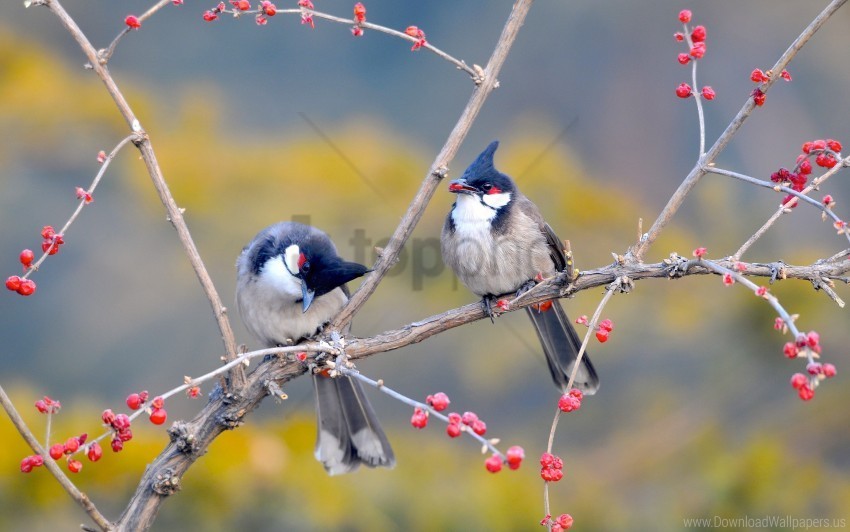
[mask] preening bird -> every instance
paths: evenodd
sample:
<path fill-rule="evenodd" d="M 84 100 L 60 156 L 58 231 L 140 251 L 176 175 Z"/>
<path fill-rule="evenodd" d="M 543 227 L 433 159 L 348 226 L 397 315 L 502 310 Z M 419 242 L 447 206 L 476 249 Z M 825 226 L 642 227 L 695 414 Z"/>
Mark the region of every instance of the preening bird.
<path fill-rule="evenodd" d="M 510 177 L 496 170 L 492 161 L 499 142 L 494 140 L 466 170 L 461 178 L 451 182 L 448 190 L 458 196 L 446 219 L 441 236 L 442 258 L 467 288 L 482 298 L 486 311 L 491 315 L 490 304 L 496 297 L 529 289 L 538 275 L 548 277 L 564 269 L 567 263 L 561 241 L 543 218 L 537 206 L 519 191 Z M 559 301 L 553 299 L 551 308 L 544 311 L 526 308 L 540 340 L 553 379 L 559 390 L 565 390 L 582 343 Z M 594 394 L 599 386 L 596 372 L 585 352 L 574 385 L 586 394 Z"/>
<path fill-rule="evenodd" d="M 349 294 L 346 283 L 369 272 L 365 266 L 341 259 L 327 234 L 313 227 L 293 222 L 281 222 L 264 229 L 244 248 L 237 261 L 237 285 L 236 300 L 239 313 L 248 330 L 266 347 L 282 346 L 313 336 L 334 317 L 348 300 Z M 392 467 L 395 463 L 393 451 L 359 382 L 346 376 L 332 378 L 313 374 L 318 422 L 318 432 L 315 455 L 330 475 L 350 472 L 360 465 Z"/>

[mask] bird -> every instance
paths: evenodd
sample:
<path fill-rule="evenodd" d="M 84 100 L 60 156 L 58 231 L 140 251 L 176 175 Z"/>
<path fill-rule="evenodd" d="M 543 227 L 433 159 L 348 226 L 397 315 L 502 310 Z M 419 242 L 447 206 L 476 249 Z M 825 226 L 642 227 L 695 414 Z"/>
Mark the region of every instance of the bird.
<path fill-rule="evenodd" d="M 260 231 L 242 251 L 236 262 L 237 274 L 236 301 L 238 312 L 248 331 L 265 347 L 283 346 L 312 337 L 335 316 L 348 300 L 350 295 L 346 283 L 367 273 L 369 269 L 359 263 L 343 261 L 329 236 L 317 228 L 295 222 L 279 222 Z M 353 471 L 363 464 L 369 467 L 393 467 L 395 463 L 394 453 L 360 382 L 349 376 L 332 377 L 313 374 L 318 427 L 315 455 L 330 476 Z"/>
<path fill-rule="evenodd" d="M 538 207 L 519 190 L 511 178 L 494 167 L 494 155 L 499 143 L 493 140 L 459 178 L 450 182 L 448 191 L 458 195 L 445 220 L 441 235 L 441 249 L 443 260 L 467 288 L 482 299 L 487 314 L 492 318 L 491 304 L 498 296 L 524 292 L 534 285 L 534 278 L 551 276 L 566 268 L 567 262 L 561 241 L 543 217 Z M 526 309 L 538 335 L 553 381 L 558 389 L 565 393 L 582 342 L 559 301 L 552 300 L 550 309 L 548 303 Z M 573 386 L 589 396 L 599 388 L 599 377 L 585 352 Z"/>

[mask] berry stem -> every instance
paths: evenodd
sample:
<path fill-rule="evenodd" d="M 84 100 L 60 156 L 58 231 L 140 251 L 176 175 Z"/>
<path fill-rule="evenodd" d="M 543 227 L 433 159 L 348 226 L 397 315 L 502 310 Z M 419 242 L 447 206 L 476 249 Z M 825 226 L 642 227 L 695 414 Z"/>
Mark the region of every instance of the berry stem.
<path fill-rule="evenodd" d="M 700 133 L 699 160 L 705 155 L 705 124 L 701 93 L 697 90 L 697 65 L 700 60 L 694 59 L 691 63 L 692 86 L 695 93 L 694 98 L 697 108 Z M 688 49 L 693 48 L 694 44 L 692 40 L 691 33 L 687 23 L 683 23 L 684 29 L 683 33 L 686 39 Z"/>
<path fill-rule="evenodd" d="M 828 169 L 824 174 L 812 180 L 813 181 L 800 192 L 783 187 L 780 189 L 795 196 L 788 204 L 782 205 L 771 216 L 735 253 L 732 257 L 733 260 L 740 260 L 740 258 L 757 240 L 763 236 L 788 209 L 799 202 L 798 198 L 803 200 L 818 207 L 825 213 L 836 221 L 840 220 L 832 211 L 832 209 L 826 209 L 823 204 L 807 196 L 812 190 L 816 190 L 819 186 L 842 169 L 850 165 L 850 156 L 842 160 L 832 168 Z M 723 171 L 717 171 L 717 169 L 709 169 L 709 171 L 741 179 L 740 174 L 735 175 L 731 172 Z M 754 178 L 744 178 L 743 180 L 747 181 Z M 775 188 L 775 185 L 771 184 L 769 188 Z M 850 235 L 846 235 L 849 241 Z"/>
<path fill-rule="evenodd" d="M 591 319 L 588 324 L 588 330 L 584 337 L 578 354 L 576 358 L 570 378 L 565 389 L 561 393 L 566 393 L 571 390 L 588 343 L 591 336 L 594 332 L 598 321 L 601 316 L 603 310 L 615 293 L 623 286 L 624 282 L 623 277 L 618 277 L 615 281 L 606 287 L 606 292 L 597 307 Z M 551 454 L 554 446 L 554 440 L 559 420 L 562 413 L 561 408 L 556 408 L 549 434 L 546 452 Z M 544 480 L 544 515 L 551 515 L 550 507 L 549 488 L 550 482 Z M 551 531 L 551 521 L 547 526 Z"/>
<path fill-rule="evenodd" d="M 428 404 L 414 400 L 386 386 L 382 383 L 374 380 L 361 374 L 358 370 L 345 367 L 342 357 L 338 357 L 335 369 L 341 374 L 358 380 L 368 385 L 373 387 L 391 397 L 414 408 L 418 408 L 429 412 L 429 416 L 435 417 L 448 424 L 450 423 L 447 416 L 437 411 Z M 491 440 L 477 434 L 471 430 L 467 430 L 467 426 L 462 426 L 462 431 L 479 442 L 491 452 L 498 455 L 504 463 L 505 455 L 497 449 Z"/>
<path fill-rule="evenodd" d="M 125 26 L 113 40 L 107 48 L 105 49 L 98 50 L 98 55 L 100 60 L 103 64 L 107 63 L 113 54 L 118 44 L 123 37 L 132 30 L 130 27 Z M 143 14 L 137 18 L 140 24 L 149 18 L 155 13 L 168 4 L 173 0 L 160 0 Z"/>
<path fill-rule="evenodd" d="M 87 191 L 92 195 L 104 175 L 112 160 L 120 150 L 137 137 L 136 134 L 131 134 L 120 141 L 113 149 L 105 159 Z M 77 218 L 85 207 L 90 204 L 81 198 L 75 210 L 57 234 L 64 236 L 67 231 Z M 46 259 L 57 244 L 55 240 L 48 249 L 44 251 L 39 259 L 28 268 L 22 279 L 27 279 L 33 272 L 38 270 L 40 266 Z"/>

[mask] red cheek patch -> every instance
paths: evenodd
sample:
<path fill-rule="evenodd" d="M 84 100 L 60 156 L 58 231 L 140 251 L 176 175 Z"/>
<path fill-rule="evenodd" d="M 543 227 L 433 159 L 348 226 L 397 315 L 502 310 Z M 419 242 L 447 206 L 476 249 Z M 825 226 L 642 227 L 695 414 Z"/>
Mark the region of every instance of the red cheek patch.
<path fill-rule="evenodd" d="M 490 190 L 486 193 L 490 195 L 494 194 L 498 194 L 502 193 L 502 190 L 495 186 L 492 186 Z"/>
<path fill-rule="evenodd" d="M 301 269 L 306 261 L 306 257 L 304 253 L 300 253 L 298 260 L 298 266 L 299 270 Z"/>

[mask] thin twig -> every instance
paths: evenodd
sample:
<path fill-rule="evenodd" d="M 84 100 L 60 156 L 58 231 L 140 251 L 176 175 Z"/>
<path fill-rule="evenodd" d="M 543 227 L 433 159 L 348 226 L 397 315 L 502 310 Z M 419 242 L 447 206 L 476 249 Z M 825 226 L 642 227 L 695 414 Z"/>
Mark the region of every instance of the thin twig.
<path fill-rule="evenodd" d="M 786 203 L 781 205 L 771 216 L 735 253 L 732 258 L 737 260 L 760 238 L 768 231 L 783 214 L 790 211 L 792 207 L 797 205 L 798 200 L 793 199 Z M 804 201 L 810 191 L 817 189 L 824 182 L 834 175 L 842 168 L 850 166 L 850 157 L 844 159 L 838 164 L 814 180 L 798 194 L 794 191 L 795 198 L 802 194 Z M 824 210 L 823 204 L 817 202 L 824 212 L 838 222 L 839 218 L 829 209 Z M 850 240 L 850 234 L 845 232 L 846 237 Z"/>
<path fill-rule="evenodd" d="M 199 253 L 180 209 L 176 203 L 165 180 L 149 138 L 117 85 L 104 65 L 99 62 L 98 53 L 76 23 L 62 6 L 59 0 L 44 0 L 46 5 L 59 19 L 62 24 L 77 42 L 90 62 L 94 71 L 103 82 L 125 120 L 137 137 L 134 142 L 140 152 L 148 172 L 181 242 L 192 266 L 211 305 L 221 334 L 225 349 L 225 359 L 228 363 L 237 357 L 236 343 L 232 328 L 226 314 L 226 310 Z M 243 383 L 244 377 L 242 370 L 237 366 L 231 377 L 236 388 Z"/>
<path fill-rule="evenodd" d="M 608 286 L 605 294 L 598 305 L 588 325 L 588 330 L 584 337 L 575 361 L 573 364 L 573 369 L 566 387 L 564 393 L 569 392 L 571 390 L 587 346 L 597 324 L 603 310 L 612 297 L 623 285 L 623 279 L 619 277 Z M 560 408 L 556 408 L 547 443 L 547 448 L 546 452 L 551 454 L 554 446 L 554 440 L 561 412 Z M 550 481 L 544 481 L 544 515 L 551 515 L 550 507 L 549 488 Z M 551 522 L 547 524 L 547 528 L 551 531 L 552 527 Z"/>
<path fill-rule="evenodd" d="M 85 493 L 81 492 L 50 457 L 46 451 L 37 440 L 17 411 L 4 389 L 0 385 L 0 403 L 12 422 L 23 438 L 36 454 L 44 457 L 44 465 L 71 497 L 81 506 L 100 529 L 105 531 L 113 530 L 113 526 L 108 519 L 103 516 Z"/>
<path fill-rule="evenodd" d="M 748 97 L 743 106 L 732 121 L 704 156 L 697 163 L 689 173 L 672 196 L 649 230 L 630 251 L 630 255 L 634 260 L 641 261 L 648 249 L 677 212 L 683 203 L 687 195 L 740 129 L 755 107 L 752 97 Z M 837 10 L 845 4 L 847 0 L 833 0 L 806 28 L 783 54 L 772 68 L 773 72 L 782 72 L 799 51 Z M 762 90 L 765 94 L 780 76 L 773 76 L 761 86 Z"/>
<path fill-rule="evenodd" d="M 427 205 L 447 172 L 448 165 L 454 157 L 487 98 L 496 86 L 496 79 L 534 0 L 517 0 L 511 12 L 485 69 L 483 78 L 480 84 L 476 86 L 462 114 L 434 162 L 398 226 L 374 266 L 372 273 L 368 274 L 359 288 L 331 324 L 331 330 L 343 330 L 375 290 L 390 268 L 394 265 L 400 251 L 421 218 Z"/>
<path fill-rule="evenodd" d="M 132 28 L 124 27 L 122 31 L 115 37 L 107 49 L 98 51 L 99 62 L 104 65 L 110 60 L 118 44 L 124 36 L 130 32 Z M 160 0 L 143 14 L 138 17 L 140 23 L 142 23 L 162 8 L 172 2 L 172 0 Z"/>

